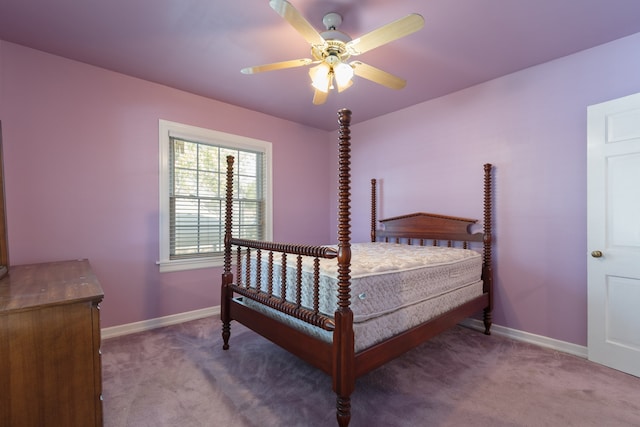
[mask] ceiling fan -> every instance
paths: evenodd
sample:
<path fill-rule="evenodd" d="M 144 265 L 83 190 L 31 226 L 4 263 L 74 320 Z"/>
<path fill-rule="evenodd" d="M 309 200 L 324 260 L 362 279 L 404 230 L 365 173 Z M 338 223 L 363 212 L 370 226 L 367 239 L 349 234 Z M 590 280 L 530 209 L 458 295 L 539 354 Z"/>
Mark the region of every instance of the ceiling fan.
<path fill-rule="evenodd" d="M 311 58 L 297 59 L 244 68 L 240 72 L 247 74 L 318 64 L 308 70 L 315 90 L 312 103 L 319 105 L 326 101 L 330 89 L 334 89 L 334 79 L 339 93 L 353 85 L 352 78 L 355 75 L 393 89 L 402 89 L 407 83 L 404 79 L 359 61 L 346 62 L 350 57 L 359 55 L 420 30 L 424 24 L 424 17 L 414 13 L 383 26 L 355 39 L 338 30 L 343 18 L 337 13 L 329 13 L 322 19 L 327 31 L 320 33 L 286 0 L 270 0 L 269 5 L 296 29 L 311 46 Z"/>

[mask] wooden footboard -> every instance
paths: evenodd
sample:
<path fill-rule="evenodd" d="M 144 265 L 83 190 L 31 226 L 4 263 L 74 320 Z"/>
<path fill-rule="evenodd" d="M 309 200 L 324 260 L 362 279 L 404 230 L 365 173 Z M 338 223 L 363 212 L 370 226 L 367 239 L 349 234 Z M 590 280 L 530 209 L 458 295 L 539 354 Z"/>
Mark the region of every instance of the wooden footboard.
<path fill-rule="evenodd" d="M 320 291 L 320 259 L 334 259 L 339 255 L 334 248 L 319 246 L 306 246 L 237 239 L 232 238 L 229 243 L 235 247 L 237 272 L 236 277 L 236 282 L 229 285 L 232 291 L 269 307 L 277 311 L 328 331 L 333 331 L 335 326 L 333 319 L 320 313 L 319 309 Z M 302 306 L 302 299 L 303 257 L 311 258 L 313 263 L 313 307 Z M 288 257 L 295 259 L 295 284 L 293 290 L 288 289 Z M 266 289 L 262 290 L 263 276 L 263 252 L 267 252 L 265 273 Z M 274 268 L 280 268 L 281 279 L 274 283 Z M 289 302 L 285 297 L 292 293 L 295 297 L 295 303 Z M 274 253 L 280 254 L 280 260 L 279 264 L 274 263 Z M 251 265 L 255 265 L 255 275 L 252 275 Z M 278 288 L 274 291 L 274 284 Z"/>

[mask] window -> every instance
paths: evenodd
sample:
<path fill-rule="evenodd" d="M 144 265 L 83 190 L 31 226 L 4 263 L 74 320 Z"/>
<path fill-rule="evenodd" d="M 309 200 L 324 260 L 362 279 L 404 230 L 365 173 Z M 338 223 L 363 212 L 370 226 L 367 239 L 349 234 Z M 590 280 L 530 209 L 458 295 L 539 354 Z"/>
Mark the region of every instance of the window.
<path fill-rule="evenodd" d="M 160 164 L 160 272 L 219 266 L 223 262 L 227 156 L 234 156 L 234 197 L 233 236 L 242 238 L 263 240 L 271 238 L 271 143 L 163 120 L 159 121 Z"/>

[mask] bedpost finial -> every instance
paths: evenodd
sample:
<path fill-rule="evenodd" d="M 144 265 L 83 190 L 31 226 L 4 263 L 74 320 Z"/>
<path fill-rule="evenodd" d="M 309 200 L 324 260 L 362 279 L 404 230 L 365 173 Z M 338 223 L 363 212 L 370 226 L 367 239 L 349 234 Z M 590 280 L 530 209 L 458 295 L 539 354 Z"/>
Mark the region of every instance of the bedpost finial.
<path fill-rule="evenodd" d="M 352 113 L 349 109 L 345 108 L 343 108 L 338 111 L 339 123 L 342 124 L 349 124 L 351 120 L 351 117 Z"/>

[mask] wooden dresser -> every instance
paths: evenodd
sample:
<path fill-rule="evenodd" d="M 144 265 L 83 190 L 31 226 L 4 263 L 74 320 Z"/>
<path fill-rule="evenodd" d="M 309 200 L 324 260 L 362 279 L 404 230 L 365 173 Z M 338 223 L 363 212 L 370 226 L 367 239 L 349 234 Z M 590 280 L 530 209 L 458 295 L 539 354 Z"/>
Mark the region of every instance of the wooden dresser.
<path fill-rule="evenodd" d="M 67 261 L 17 266 L 10 266 L 9 275 L 0 280 L 0 426 L 38 427 L 55 426 L 73 427 L 102 426 L 101 374 L 99 304 L 103 297 L 103 291 L 87 260 Z"/>

